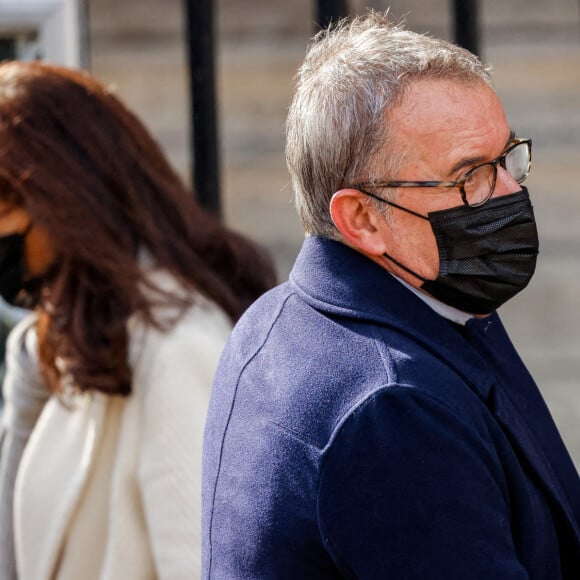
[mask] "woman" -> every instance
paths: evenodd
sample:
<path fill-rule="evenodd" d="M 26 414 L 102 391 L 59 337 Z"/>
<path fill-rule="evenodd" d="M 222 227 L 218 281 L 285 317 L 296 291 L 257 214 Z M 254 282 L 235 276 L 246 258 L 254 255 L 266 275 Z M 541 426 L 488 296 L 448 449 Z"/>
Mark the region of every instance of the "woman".
<path fill-rule="evenodd" d="M 0 293 L 6 301 L 29 305 L 35 311 L 14 329 L 8 343 L 0 470 L 0 560 L 4 577 L 15 577 L 13 551 L 19 579 L 59 579 L 196 578 L 199 574 L 199 520 L 201 441 L 208 394 L 217 360 L 234 321 L 254 299 L 275 282 L 269 260 L 248 241 L 228 231 L 197 206 L 141 123 L 106 89 L 88 75 L 40 63 L 11 62 L 0 65 Z"/>

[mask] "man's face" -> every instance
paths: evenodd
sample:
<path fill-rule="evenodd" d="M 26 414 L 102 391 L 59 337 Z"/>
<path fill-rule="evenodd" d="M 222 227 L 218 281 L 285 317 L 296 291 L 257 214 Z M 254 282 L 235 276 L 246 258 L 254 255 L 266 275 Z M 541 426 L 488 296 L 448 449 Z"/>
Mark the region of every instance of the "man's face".
<path fill-rule="evenodd" d="M 474 166 L 497 158 L 511 142 L 511 131 L 502 106 L 494 91 L 486 83 L 466 84 L 445 80 L 417 80 L 410 85 L 401 104 L 390 111 L 386 119 L 392 130 L 393 139 L 388 148 L 403 152 L 404 165 L 398 174 L 386 176 L 389 180 L 408 181 L 447 181 L 458 180 Z M 389 217 L 382 226 L 387 254 L 427 279 L 436 279 L 439 269 L 439 259 L 437 245 L 429 222 L 392 207 Z M 460 190 L 456 188 L 398 188 L 394 201 L 404 207 L 426 216 L 430 212 L 462 205 Z M 499 167 L 494 197 L 516 192 L 521 188 L 503 168 Z M 417 288 L 423 282 L 385 258 L 382 266 Z"/>

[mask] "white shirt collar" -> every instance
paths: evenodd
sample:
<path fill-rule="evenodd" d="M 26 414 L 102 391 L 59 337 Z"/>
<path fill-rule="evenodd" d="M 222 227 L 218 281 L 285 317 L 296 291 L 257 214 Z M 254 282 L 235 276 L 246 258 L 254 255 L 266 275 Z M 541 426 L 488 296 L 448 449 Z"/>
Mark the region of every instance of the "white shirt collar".
<path fill-rule="evenodd" d="M 473 316 L 454 307 L 448 305 L 424 293 L 393 274 L 391 274 L 396 280 L 411 291 L 439 315 L 457 324 L 464 326 Z"/>

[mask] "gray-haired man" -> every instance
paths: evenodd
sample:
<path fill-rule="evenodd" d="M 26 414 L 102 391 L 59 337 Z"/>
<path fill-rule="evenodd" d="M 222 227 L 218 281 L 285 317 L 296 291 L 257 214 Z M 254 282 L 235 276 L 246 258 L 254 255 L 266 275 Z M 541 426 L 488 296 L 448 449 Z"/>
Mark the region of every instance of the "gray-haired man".
<path fill-rule="evenodd" d="M 392 26 L 376 13 L 322 33 L 311 47 L 300 72 L 287 126 L 287 157 L 299 210 L 307 237 L 288 282 L 262 297 L 238 323 L 222 359 L 215 382 L 206 431 L 204 470 L 204 577 L 219 579 L 390 579 L 549 580 L 578 578 L 580 568 L 580 480 L 537 388 L 506 335 L 495 309 L 525 287 L 535 271 L 538 241 L 533 210 L 524 182 L 531 165 L 531 141 L 514 135 L 485 68 L 476 57 L 453 45 Z"/>

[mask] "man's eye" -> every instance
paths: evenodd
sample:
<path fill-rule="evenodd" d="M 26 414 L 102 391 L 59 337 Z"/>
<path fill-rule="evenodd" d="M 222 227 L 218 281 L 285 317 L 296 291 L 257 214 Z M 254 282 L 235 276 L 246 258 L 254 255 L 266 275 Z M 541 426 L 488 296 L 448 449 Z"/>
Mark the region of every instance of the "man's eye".
<path fill-rule="evenodd" d="M 474 180 L 478 178 L 479 170 L 482 168 L 480 167 L 475 166 L 470 168 L 462 174 L 462 176 L 457 180 L 465 183 L 469 183 L 474 181 Z"/>

